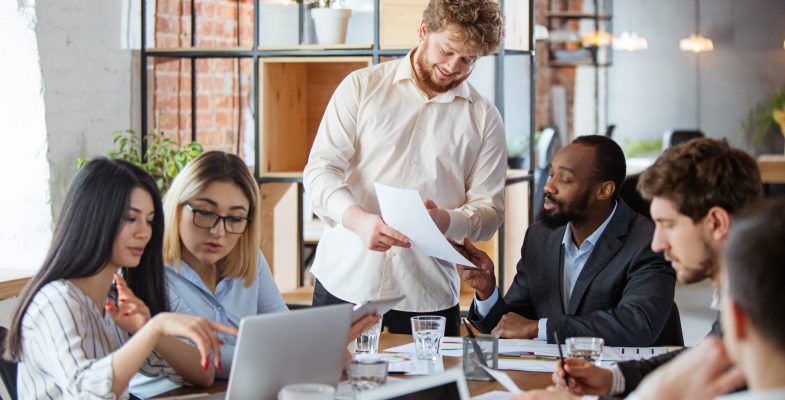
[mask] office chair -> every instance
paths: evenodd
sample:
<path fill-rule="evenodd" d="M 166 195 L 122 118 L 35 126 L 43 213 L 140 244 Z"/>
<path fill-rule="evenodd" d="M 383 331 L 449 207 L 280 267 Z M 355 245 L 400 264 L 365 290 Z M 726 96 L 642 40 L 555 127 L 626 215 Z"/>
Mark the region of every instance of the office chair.
<path fill-rule="evenodd" d="M 684 342 L 679 310 L 675 302 L 674 302 L 665 324 L 657 340 L 654 345 L 657 346 L 684 346 Z"/>
<path fill-rule="evenodd" d="M 15 362 L 6 361 L 0 357 L 0 375 L 9 395 L 12 400 L 17 400 L 16 380 L 17 376 L 17 366 Z M 0 327 L 0 356 L 5 353 L 4 342 L 8 332 L 7 327 Z"/>
<path fill-rule="evenodd" d="M 693 139 L 705 137 L 704 133 L 699 130 L 673 129 L 669 129 L 663 133 L 663 151 L 670 147 L 686 142 Z"/>
<path fill-rule="evenodd" d="M 536 162 L 534 170 L 534 176 L 533 213 L 536 219 L 541 211 L 543 206 L 544 197 L 544 188 L 549 178 L 550 164 L 555 155 L 561 147 L 561 142 L 559 136 L 554 128 L 544 128 L 536 146 Z"/>

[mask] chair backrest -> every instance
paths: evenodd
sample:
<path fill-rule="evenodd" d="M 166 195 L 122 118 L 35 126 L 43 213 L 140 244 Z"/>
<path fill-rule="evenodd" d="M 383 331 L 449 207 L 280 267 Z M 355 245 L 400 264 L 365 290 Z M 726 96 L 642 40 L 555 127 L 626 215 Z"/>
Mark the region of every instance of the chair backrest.
<path fill-rule="evenodd" d="M 637 184 L 640 174 L 626 175 L 626 177 L 619 191 L 618 195 L 631 209 L 651 220 L 650 209 L 650 202 L 644 199 L 636 189 Z"/>
<path fill-rule="evenodd" d="M 9 395 L 12 400 L 16 400 L 17 398 L 16 382 L 17 376 L 17 366 L 15 362 L 4 361 L 6 360 L 1 358 L 5 351 L 4 344 L 8 331 L 7 327 L 0 327 L 0 375 Z"/>
<path fill-rule="evenodd" d="M 701 130 L 670 129 L 663 133 L 663 151 L 670 147 L 686 142 L 693 139 L 706 137 Z"/>
<path fill-rule="evenodd" d="M 674 302 L 665 324 L 654 346 L 684 346 L 683 334 L 678 307 L 675 302 Z"/>
<path fill-rule="evenodd" d="M 561 139 L 554 128 L 545 128 L 537 142 L 536 151 L 536 162 L 534 172 L 534 188 L 533 207 L 535 218 L 540 211 L 543 205 L 544 187 L 549 178 L 550 164 L 555 155 L 561 148 Z"/>

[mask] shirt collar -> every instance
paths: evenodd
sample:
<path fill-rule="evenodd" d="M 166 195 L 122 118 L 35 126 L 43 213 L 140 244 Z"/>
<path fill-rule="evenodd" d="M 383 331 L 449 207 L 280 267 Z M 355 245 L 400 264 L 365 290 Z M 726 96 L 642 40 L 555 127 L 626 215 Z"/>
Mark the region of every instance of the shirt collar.
<path fill-rule="evenodd" d="M 603 223 L 588 237 L 586 239 L 584 243 L 587 243 L 593 247 L 597 242 L 601 236 L 614 215 L 618 205 L 618 202 L 615 201 L 613 210 Z M 562 244 L 566 247 L 573 243 L 571 231 L 571 222 L 567 224 L 564 236 L 563 237 Z"/>
<path fill-rule="evenodd" d="M 419 90 L 422 91 L 417 86 L 411 61 L 416 48 L 410 50 L 405 57 L 401 59 L 396 69 L 393 79 L 393 83 L 396 84 L 401 81 L 408 80 Z M 465 81 L 456 87 L 438 95 L 428 101 L 434 102 L 445 103 L 451 102 L 457 97 L 461 97 L 473 103 L 473 98 L 467 82 Z"/>

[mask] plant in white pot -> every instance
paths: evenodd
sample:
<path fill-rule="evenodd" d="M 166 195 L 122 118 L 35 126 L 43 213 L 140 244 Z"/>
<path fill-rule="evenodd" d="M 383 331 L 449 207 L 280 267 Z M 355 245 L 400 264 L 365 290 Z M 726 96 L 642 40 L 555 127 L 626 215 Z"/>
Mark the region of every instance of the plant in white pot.
<path fill-rule="evenodd" d="M 299 3 L 313 4 L 317 5 L 309 11 L 313 20 L 317 38 L 319 44 L 340 44 L 345 43 L 348 24 L 352 13 L 350 9 L 342 7 L 342 1 L 338 0 L 295 0 Z"/>

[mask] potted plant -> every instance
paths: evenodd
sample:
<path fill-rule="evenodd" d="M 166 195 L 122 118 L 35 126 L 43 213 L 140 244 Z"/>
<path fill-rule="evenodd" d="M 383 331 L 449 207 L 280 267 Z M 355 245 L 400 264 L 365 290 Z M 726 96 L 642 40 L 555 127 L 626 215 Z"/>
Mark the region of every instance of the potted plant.
<path fill-rule="evenodd" d="M 316 6 L 309 11 L 313 20 L 317 38 L 318 44 L 340 44 L 345 43 L 348 24 L 352 13 L 351 9 L 341 7 L 343 1 L 337 0 L 294 0 L 298 3 L 313 4 Z"/>
<path fill-rule="evenodd" d="M 506 138 L 508 162 L 508 167 L 512 169 L 527 169 L 528 167 L 527 162 L 529 154 L 529 139 L 528 135 L 522 134 L 517 135 L 510 135 Z"/>
<path fill-rule="evenodd" d="M 126 160 L 143 169 L 154 178 L 162 194 L 167 191 L 173 179 L 188 162 L 195 158 L 203 152 L 203 148 L 198 142 L 191 142 L 181 147 L 174 139 L 165 136 L 164 131 L 153 130 L 146 135 L 147 146 L 146 151 L 146 158 L 142 162 L 141 149 L 141 141 L 138 135 L 132 130 L 128 130 L 115 132 L 114 141 L 118 148 L 108 151 L 109 158 Z M 77 162 L 77 167 L 84 165 L 86 160 L 79 158 Z"/>
<path fill-rule="evenodd" d="M 774 132 L 778 130 L 784 139 L 785 137 L 785 90 L 777 90 L 770 98 L 754 106 L 747 114 L 742 124 L 742 131 L 746 136 L 751 146 L 756 149 L 762 149 L 775 148 L 782 148 L 782 142 Z"/>

